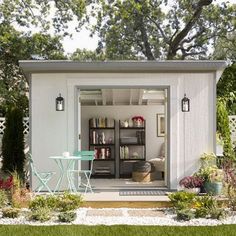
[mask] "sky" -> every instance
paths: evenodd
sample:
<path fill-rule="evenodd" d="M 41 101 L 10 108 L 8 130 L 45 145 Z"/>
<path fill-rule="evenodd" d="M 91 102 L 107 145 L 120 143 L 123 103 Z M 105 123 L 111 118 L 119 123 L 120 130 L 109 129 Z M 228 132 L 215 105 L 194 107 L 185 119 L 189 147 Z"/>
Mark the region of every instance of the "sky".
<path fill-rule="evenodd" d="M 73 33 L 73 37 L 71 38 L 68 37 L 64 38 L 63 43 L 64 49 L 66 53 L 70 53 L 74 52 L 77 48 L 91 50 L 95 50 L 97 46 L 98 38 L 96 36 L 92 38 L 88 35 L 90 34 L 89 31 L 84 28 L 78 33 L 74 33 L 73 28 L 74 28 L 72 24 L 70 28 L 70 29 Z M 233 3 L 231 4 L 236 4 L 236 0 L 228 0 L 228 2 Z M 217 4 L 218 3 L 226 2 L 224 0 L 216 0 Z"/>

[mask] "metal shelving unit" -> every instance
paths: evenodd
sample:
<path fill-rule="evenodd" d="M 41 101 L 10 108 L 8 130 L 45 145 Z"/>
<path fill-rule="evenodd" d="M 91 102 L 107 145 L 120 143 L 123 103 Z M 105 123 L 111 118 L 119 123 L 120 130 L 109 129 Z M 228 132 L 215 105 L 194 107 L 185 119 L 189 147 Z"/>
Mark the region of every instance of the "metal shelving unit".
<path fill-rule="evenodd" d="M 119 177 L 122 178 L 130 178 L 132 175 L 132 166 L 134 162 L 141 161 L 145 161 L 146 159 L 146 133 L 145 120 L 142 127 L 122 127 L 121 125 L 121 121 L 119 121 Z M 125 135 L 129 135 L 130 136 L 130 140 L 129 142 L 125 142 L 121 139 L 124 139 Z M 140 154 L 140 156 L 134 158 L 130 152 L 130 149 L 133 153 L 136 152 Z M 122 147 L 125 153 L 124 149 L 128 150 L 128 154 L 123 155 L 122 151 Z"/>
<path fill-rule="evenodd" d="M 115 139 L 116 135 L 115 130 L 115 119 L 112 127 L 106 127 L 106 124 L 102 125 L 105 127 L 95 127 L 91 126 L 91 118 L 89 121 L 89 150 L 95 150 L 95 159 L 94 161 L 92 178 L 115 178 L 116 172 L 116 165 L 115 144 Z M 112 143 L 109 143 L 106 136 L 108 136 L 112 139 Z"/>

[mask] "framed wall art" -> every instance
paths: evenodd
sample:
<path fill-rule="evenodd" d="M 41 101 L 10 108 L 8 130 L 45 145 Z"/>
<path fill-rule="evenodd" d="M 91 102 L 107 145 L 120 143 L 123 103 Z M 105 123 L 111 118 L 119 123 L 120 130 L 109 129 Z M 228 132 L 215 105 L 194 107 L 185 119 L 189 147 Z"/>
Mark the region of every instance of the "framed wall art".
<path fill-rule="evenodd" d="M 165 136 L 165 118 L 164 114 L 157 114 L 157 137 L 161 137 Z"/>

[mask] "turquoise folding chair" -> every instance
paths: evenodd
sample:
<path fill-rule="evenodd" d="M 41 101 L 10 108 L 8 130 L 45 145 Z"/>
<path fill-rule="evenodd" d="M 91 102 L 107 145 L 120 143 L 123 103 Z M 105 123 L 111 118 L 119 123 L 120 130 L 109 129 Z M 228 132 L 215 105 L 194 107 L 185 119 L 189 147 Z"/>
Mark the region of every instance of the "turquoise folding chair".
<path fill-rule="evenodd" d="M 32 172 L 33 175 L 37 177 L 39 183 L 37 187 L 35 188 L 34 192 L 40 193 L 39 192 L 44 188 L 45 188 L 49 191 L 48 192 L 52 194 L 52 192 L 47 184 L 50 179 L 51 179 L 54 174 L 57 174 L 54 172 L 38 172 L 34 165 L 33 161 L 32 156 L 33 155 L 29 154 L 29 161 Z"/>
<path fill-rule="evenodd" d="M 70 173 L 69 174 L 71 178 L 71 180 L 73 191 L 77 192 L 77 190 L 74 184 L 73 178 L 74 180 L 74 174 L 76 173 L 79 175 L 80 179 L 80 186 L 84 188 L 85 188 L 84 193 L 88 193 L 87 192 L 89 189 L 92 193 L 93 191 L 90 183 L 90 179 L 92 174 L 93 168 L 93 164 L 95 152 L 93 151 L 79 151 L 75 152 L 74 156 L 77 156 L 81 158 L 79 160 L 83 161 L 87 161 L 90 162 L 89 167 L 88 169 L 74 170 L 69 170 Z"/>

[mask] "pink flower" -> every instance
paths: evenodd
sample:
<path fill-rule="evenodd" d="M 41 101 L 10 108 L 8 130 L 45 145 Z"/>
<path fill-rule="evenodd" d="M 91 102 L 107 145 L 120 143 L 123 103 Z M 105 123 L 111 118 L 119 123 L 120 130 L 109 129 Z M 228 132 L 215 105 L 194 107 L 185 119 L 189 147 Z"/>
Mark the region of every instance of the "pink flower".
<path fill-rule="evenodd" d="M 10 176 L 6 179 L 0 179 L 0 189 L 8 190 L 12 188 L 13 184 L 13 176 Z"/>

